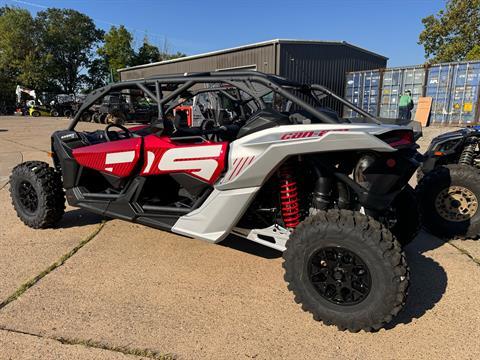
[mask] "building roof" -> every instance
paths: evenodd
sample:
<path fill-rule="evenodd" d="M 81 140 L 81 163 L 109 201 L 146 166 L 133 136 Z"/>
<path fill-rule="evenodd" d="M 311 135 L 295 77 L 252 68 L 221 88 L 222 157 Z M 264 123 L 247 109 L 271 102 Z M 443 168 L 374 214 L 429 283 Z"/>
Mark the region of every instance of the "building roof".
<path fill-rule="evenodd" d="M 347 46 L 366 53 L 374 56 L 388 60 L 388 58 L 382 55 L 372 52 L 368 50 L 351 44 L 344 41 L 328 41 L 306 40 L 284 39 L 274 39 L 271 40 L 229 48 L 205 53 L 168 60 L 151 63 L 118 69 L 118 72 L 142 68 L 171 63 L 187 61 L 195 59 L 217 55 L 264 46 L 283 43 L 298 44 L 340 45 Z"/>

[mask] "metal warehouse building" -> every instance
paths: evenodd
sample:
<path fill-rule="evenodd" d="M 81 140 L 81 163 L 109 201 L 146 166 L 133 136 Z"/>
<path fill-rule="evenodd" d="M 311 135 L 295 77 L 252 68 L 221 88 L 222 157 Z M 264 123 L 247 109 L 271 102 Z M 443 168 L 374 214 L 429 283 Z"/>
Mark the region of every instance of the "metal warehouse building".
<path fill-rule="evenodd" d="M 193 72 L 237 70 L 254 70 L 278 75 L 295 81 L 319 83 L 331 89 L 343 97 L 345 89 L 345 73 L 349 72 L 385 68 L 388 59 L 383 56 L 344 42 L 314 41 L 284 40 L 277 39 L 228 49 L 171 60 L 125 68 L 119 70 L 121 80 L 127 80 L 151 77 L 157 75 Z M 343 111 L 339 103 L 326 104 L 339 112 Z"/>

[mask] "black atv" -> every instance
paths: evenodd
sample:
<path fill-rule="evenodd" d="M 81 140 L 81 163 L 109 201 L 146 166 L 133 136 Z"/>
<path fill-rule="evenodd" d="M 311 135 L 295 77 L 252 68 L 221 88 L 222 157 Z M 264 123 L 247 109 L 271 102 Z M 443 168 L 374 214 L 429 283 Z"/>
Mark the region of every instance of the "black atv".
<path fill-rule="evenodd" d="M 418 170 L 417 177 L 418 181 L 417 190 L 423 214 L 424 225 L 432 233 L 443 238 L 477 238 L 480 234 L 480 213 L 479 209 L 480 189 L 480 150 L 479 146 L 480 140 L 480 126 L 474 126 L 443 134 L 433 139 L 426 153 L 422 167 Z"/>

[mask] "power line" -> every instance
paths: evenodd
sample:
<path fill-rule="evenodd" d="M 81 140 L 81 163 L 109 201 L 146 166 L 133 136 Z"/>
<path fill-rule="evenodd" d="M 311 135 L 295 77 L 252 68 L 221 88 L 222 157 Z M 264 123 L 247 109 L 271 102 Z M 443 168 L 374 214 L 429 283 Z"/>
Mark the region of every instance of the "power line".
<path fill-rule="evenodd" d="M 168 37 L 164 34 L 160 34 L 152 33 L 148 31 L 134 28 L 120 24 L 113 23 L 105 20 L 94 18 L 92 17 L 93 20 L 98 23 L 103 23 L 111 26 L 115 26 L 118 27 L 122 25 L 127 29 L 134 32 L 140 32 L 148 36 L 149 37 L 151 36 L 160 38 L 165 41 Z M 6 0 L 13 2 L 25 5 L 43 9 L 47 9 L 50 7 L 43 5 L 27 1 L 19 0 Z"/>

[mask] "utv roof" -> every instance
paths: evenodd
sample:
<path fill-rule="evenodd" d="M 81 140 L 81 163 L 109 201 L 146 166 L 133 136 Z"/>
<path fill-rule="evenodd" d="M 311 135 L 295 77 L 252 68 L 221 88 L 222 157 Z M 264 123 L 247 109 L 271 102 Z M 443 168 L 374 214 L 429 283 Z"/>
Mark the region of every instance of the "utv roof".
<path fill-rule="evenodd" d="M 262 97 L 266 94 L 265 89 L 261 91 L 248 86 L 244 83 L 256 83 L 265 86 L 267 90 L 273 91 L 292 101 L 326 123 L 337 123 L 327 116 L 320 112 L 311 105 L 287 91 L 287 88 L 294 88 L 309 91 L 320 91 L 326 95 L 330 96 L 374 122 L 379 122 L 371 115 L 340 97 L 330 90 L 320 85 L 314 84 L 303 84 L 285 79 L 279 76 L 264 73 L 256 71 L 218 71 L 216 72 L 208 72 L 190 73 L 156 76 L 148 78 L 129 80 L 109 84 L 90 93 L 87 97 L 68 128 L 73 129 L 78 121 L 83 111 L 91 105 L 98 99 L 104 96 L 109 92 L 136 87 L 141 90 L 151 98 L 156 100 L 159 114 L 163 114 L 163 105 L 174 98 L 198 83 L 211 83 L 224 82 L 238 88 L 248 94 L 261 103 L 263 103 Z M 169 94 L 162 98 L 161 87 L 164 85 L 174 85 L 170 90 Z"/>

